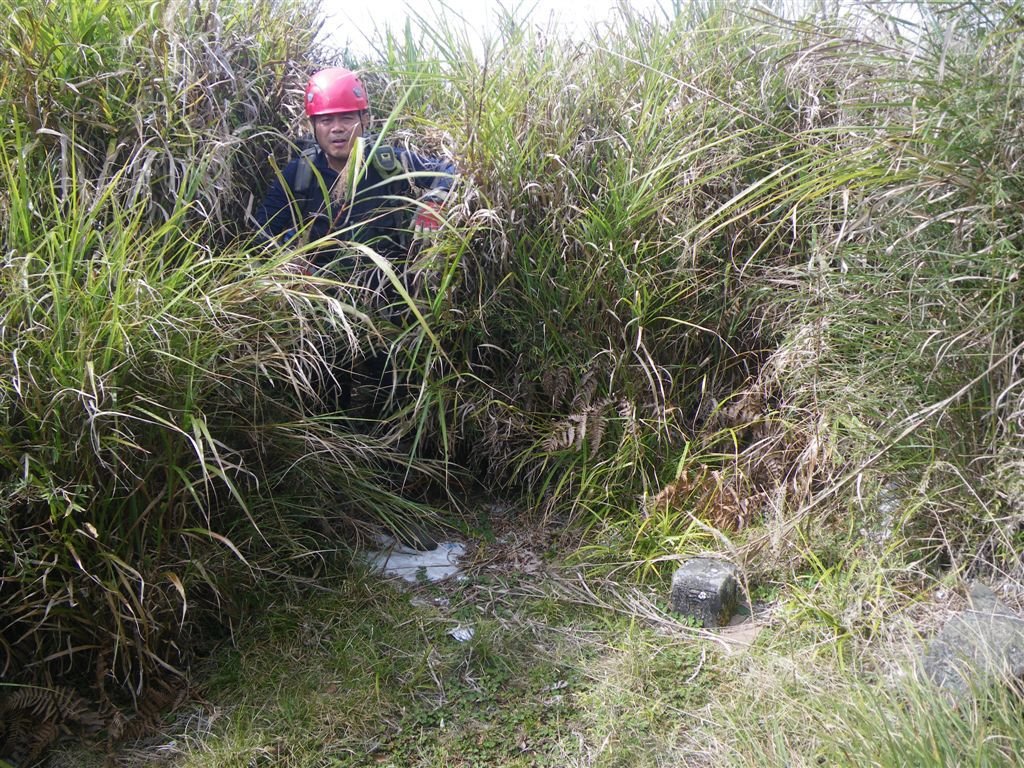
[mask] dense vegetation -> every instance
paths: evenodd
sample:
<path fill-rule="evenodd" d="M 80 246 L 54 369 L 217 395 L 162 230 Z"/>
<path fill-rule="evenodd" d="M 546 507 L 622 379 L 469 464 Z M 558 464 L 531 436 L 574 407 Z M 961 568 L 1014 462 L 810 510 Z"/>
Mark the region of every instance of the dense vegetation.
<path fill-rule="evenodd" d="M 623 10 L 618 24 L 573 43 L 509 16 L 481 47 L 461 27 L 436 18 L 382 40 L 366 74 L 379 124 L 393 140 L 454 157 L 463 174 L 443 238 L 396 271 L 383 264 L 403 307 L 383 307 L 357 286 L 289 272 L 290 251 L 249 243 L 246 211 L 302 130 L 298 93 L 310 69 L 339 60 L 314 42 L 316 7 L 292 1 L 2 3 L 0 163 L 0 527 L 3 678 L 10 683 L 88 688 L 109 733 L 127 732 L 120 714 L 186 668 L 198 641 L 240 620 L 253 587 L 318 576 L 368 525 L 453 515 L 470 484 L 572 524 L 593 567 L 626 562 L 637 580 L 663 575 L 675 556 L 711 548 L 742 561 L 751 585 L 796 575 L 813 578 L 808 601 L 825 606 L 831 642 L 870 636 L 899 595 L 919 593 L 941 576 L 993 572 L 1020 580 L 1024 323 L 1018 289 L 1024 244 L 1024 25 L 1021 4 L 927 5 L 852 20 L 822 14 L 791 21 L 740 4 L 702 4 L 646 17 Z M 358 360 L 386 348 L 402 377 L 385 410 L 335 413 L 325 398 L 335 360 Z"/>
<path fill-rule="evenodd" d="M 325 508 L 344 520 L 346 504 L 416 509 L 417 502 L 394 496 L 390 476 L 419 475 L 420 467 L 398 471 L 388 442 L 334 428 L 318 403 L 329 340 L 365 338 L 373 323 L 350 306 L 279 270 L 284 254 L 259 252 L 243 239 L 252 189 L 266 183 L 268 148 L 289 152 L 281 137 L 295 111 L 294 85 L 306 76 L 301 64 L 313 46 L 312 8 L 272 3 L 219 3 L 194 14 L 178 4 L 68 2 L 37 7 L 6 4 L 0 26 L 4 40 L 3 105 L 2 272 L 3 417 L 0 426 L 4 574 L 2 583 L 4 676 L 14 681 L 95 680 L 102 700 L 120 707 L 127 691 L 145 691 L 152 675 L 178 674 L 198 628 L 237 619 L 252 584 L 290 572 L 312 572 L 329 522 L 318 522 Z"/>

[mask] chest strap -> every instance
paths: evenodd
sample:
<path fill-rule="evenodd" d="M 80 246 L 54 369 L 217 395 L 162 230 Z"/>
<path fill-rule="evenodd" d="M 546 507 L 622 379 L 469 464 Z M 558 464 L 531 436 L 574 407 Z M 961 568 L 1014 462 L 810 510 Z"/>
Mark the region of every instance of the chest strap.
<path fill-rule="evenodd" d="M 302 151 L 294 180 L 293 191 L 299 197 L 308 198 L 313 183 L 315 170 L 315 159 L 320 148 L 313 146 Z M 371 162 L 381 177 L 387 178 L 397 174 L 403 169 L 394 147 L 386 146 L 378 146 L 371 156 Z"/>
<path fill-rule="evenodd" d="M 305 198 L 309 198 L 309 192 L 312 186 L 315 169 L 314 162 L 319 149 L 317 146 L 305 148 L 300 155 L 298 164 L 294 180 L 293 191 L 298 197 Z"/>

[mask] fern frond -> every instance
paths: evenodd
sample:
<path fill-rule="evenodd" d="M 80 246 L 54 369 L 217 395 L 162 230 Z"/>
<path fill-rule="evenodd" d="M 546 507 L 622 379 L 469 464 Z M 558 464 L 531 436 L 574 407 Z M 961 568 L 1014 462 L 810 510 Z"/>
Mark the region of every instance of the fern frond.
<path fill-rule="evenodd" d="M 597 363 L 592 363 L 584 373 L 577 388 L 572 401 L 571 408 L 575 411 L 581 411 L 591 406 L 598 388 L 599 376 L 602 370 L 602 366 Z"/>
<path fill-rule="evenodd" d="M 607 420 L 604 414 L 604 409 L 595 406 L 585 411 L 587 428 L 587 441 L 590 449 L 591 455 L 595 455 L 599 449 L 604 435 L 607 424 Z"/>
<path fill-rule="evenodd" d="M 622 440 L 635 439 L 639 436 L 639 430 L 637 418 L 637 411 L 635 403 L 625 398 L 619 398 L 615 404 L 617 413 L 622 422 L 623 426 Z"/>
<path fill-rule="evenodd" d="M 55 743 L 60 731 L 57 722 L 52 720 L 48 720 L 34 725 L 33 733 L 28 742 L 28 748 L 24 763 L 31 764 L 39 758 L 51 745 Z"/>
<path fill-rule="evenodd" d="M 550 453 L 561 450 L 579 449 L 586 437 L 587 425 L 587 414 L 573 414 L 555 425 L 551 434 L 543 441 L 542 446 L 545 451 Z"/>
<path fill-rule="evenodd" d="M 568 368 L 563 366 L 553 369 L 546 369 L 542 375 L 541 385 L 545 394 L 550 400 L 552 409 L 557 410 L 563 403 L 570 386 L 571 374 Z"/>
<path fill-rule="evenodd" d="M 57 686 L 52 688 L 34 687 L 20 687 L 0 701 L 0 723 L 6 724 L 6 742 L 3 749 L 8 753 L 24 753 L 25 757 L 17 762 L 28 764 L 34 761 L 55 742 L 61 731 L 69 732 L 71 724 L 93 729 L 102 728 L 102 720 L 71 687 Z"/>
<path fill-rule="evenodd" d="M 0 704 L 0 714 L 17 713 L 23 713 L 39 719 L 44 719 L 56 713 L 52 689 L 37 687 L 24 687 L 18 689 L 6 697 Z"/>

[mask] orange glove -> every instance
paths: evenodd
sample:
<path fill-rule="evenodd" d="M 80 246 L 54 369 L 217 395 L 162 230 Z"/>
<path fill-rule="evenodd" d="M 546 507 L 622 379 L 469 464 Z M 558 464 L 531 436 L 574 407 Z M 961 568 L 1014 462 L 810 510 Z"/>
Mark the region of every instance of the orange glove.
<path fill-rule="evenodd" d="M 417 203 L 417 210 L 413 218 L 412 224 L 414 241 L 430 241 L 441 228 L 443 221 L 440 213 L 443 201 L 434 196 L 426 196 Z"/>

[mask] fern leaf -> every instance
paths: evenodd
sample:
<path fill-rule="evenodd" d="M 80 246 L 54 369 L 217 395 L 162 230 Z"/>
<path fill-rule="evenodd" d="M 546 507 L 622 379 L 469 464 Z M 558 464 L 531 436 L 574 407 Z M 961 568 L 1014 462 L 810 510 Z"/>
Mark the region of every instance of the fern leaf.
<path fill-rule="evenodd" d="M 550 399 L 552 409 L 558 409 L 563 402 L 570 385 L 570 371 L 564 367 L 560 367 L 556 369 L 548 369 L 544 371 L 541 381 L 542 388 L 544 392 Z"/>
<path fill-rule="evenodd" d="M 592 455 L 596 454 L 600 447 L 604 434 L 606 428 L 607 422 L 602 409 L 592 408 L 587 411 L 586 416 L 586 425 L 587 441 Z"/>
<path fill-rule="evenodd" d="M 550 453 L 555 451 L 580 448 L 586 435 L 586 416 L 581 414 L 574 414 L 556 424 L 552 432 L 544 441 L 542 446 L 545 451 Z"/>
<path fill-rule="evenodd" d="M 34 732 L 28 744 L 28 750 L 25 762 L 30 764 L 37 760 L 47 748 L 51 746 L 57 739 L 59 731 L 57 723 L 51 720 L 35 724 Z"/>
<path fill-rule="evenodd" d="M 584 410 L 592 405 L 597 390 L 600 367 L 596 365 L 592 365 L 584 372 L 574 396 L 571 407 L 575 411 L 580 411 Z"/>

